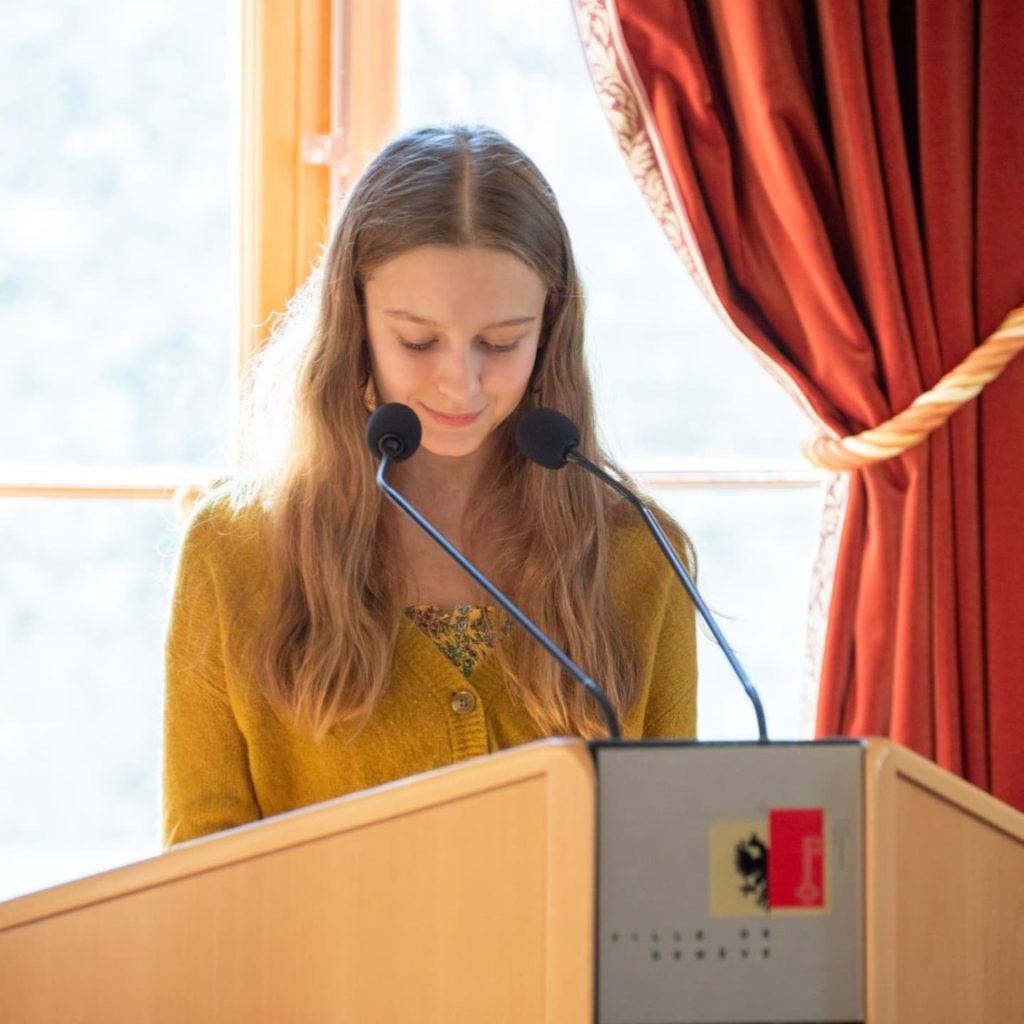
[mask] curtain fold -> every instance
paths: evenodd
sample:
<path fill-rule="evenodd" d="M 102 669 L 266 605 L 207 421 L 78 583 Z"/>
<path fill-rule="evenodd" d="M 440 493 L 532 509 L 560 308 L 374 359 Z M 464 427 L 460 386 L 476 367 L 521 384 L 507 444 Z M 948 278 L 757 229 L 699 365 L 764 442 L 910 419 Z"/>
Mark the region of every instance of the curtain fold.
<path fill-rule="evenodd" d="M 910 404 L 981 342 L 1024 297 L 1024 13 L 1016 0 L 925 2 L 752 0 L 573 0 L 593 76 L 642 187 L 733 326 L 782 372 L 826 426 L 845 436 L 881 423 Z M 1024 362 L 1018 361 L 923 444 L 886 463 L 851 472 L 824 648 L 817 726 L 820 735 L 888 735 L 1024 809 L 1024 545 L 1015 533 L 1024 498 Z M 665 194 L 679 226 L 667 223 Z"/>

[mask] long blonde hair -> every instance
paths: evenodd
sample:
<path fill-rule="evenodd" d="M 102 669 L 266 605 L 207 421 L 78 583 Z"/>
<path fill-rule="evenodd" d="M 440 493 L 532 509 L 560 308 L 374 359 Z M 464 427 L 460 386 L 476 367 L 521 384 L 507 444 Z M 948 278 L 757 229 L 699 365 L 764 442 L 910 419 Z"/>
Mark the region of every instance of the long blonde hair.
<path fill-rule="evenodd" d="M 407 250 L 423 245 L 486 246 L 514 254 L 537 273 L 548 289 L 540 348 L 529 388 L 519 408 L 498 429 L 497 457 L 466 530 L 470 541 L 488 524 L 488 551 L 500 553 L 481 567 L 580 665 L 603 684 L 620 715 L 633 705 L 639 685 L 637 666 L 609 594 L 609 533 L 622 514 L 621 500 L 578 469 L 553 472 L 526 462 L 514 445 L 514 428 L 522 409 L 538 405 L 558 408 L 580 426 L 582 451 L 599 464 L 615 469 L 596 441 L 592 395 L 583 355 L 584 303 L 567 231 L 551 189 L 532 161 L 500 134 L 479 126 L 421 127 L 395 140 L 378 155 L 351 190 L 322 263 L 265 354 L 255 376 L 281 378 L 282 350 L 298 330 L 308 334 L 294 367 L 294 411 L 286 445 L 258 489 L 269 512 L 274 584 L 254 663 L 269 701 L 303 730 L 320 739 L 335 725 L 359 727 L 369 717 L 388 682 L 400 618 L 396 553 L 373 476 L 376 466 L 364 442 L 369 367 L 362 287 L 372 270 Z M 495 648 L 510 685 L 539 729 L 548 734 L 603 735 L 603 719 L 592 699 L 533 641 Z M 692 559 L 683 533 L 659 512 Z"/>

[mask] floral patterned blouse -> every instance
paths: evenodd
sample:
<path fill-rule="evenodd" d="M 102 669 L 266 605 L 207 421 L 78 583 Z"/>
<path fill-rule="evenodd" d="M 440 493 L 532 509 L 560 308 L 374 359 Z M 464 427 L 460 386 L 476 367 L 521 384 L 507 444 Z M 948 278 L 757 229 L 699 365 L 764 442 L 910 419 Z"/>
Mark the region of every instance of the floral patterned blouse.
<path fill-rule="evenodd" d="M 480 661 L 511 629 L 511 620 L 502 612 L 492 606 L 457 605 L 454 609 L 447 610 L 435 605 L 424 605 L 406 608 L 405 613 L 435 644 L 442 653 L 468 678 Z"/>

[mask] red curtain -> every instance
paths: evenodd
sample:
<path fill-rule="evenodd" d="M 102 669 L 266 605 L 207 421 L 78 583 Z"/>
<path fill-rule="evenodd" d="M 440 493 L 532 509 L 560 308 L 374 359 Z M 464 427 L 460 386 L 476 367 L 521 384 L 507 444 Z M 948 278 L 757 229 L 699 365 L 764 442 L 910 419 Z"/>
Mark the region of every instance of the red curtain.
<path fill-rule="evenodd" d="M 1024 299 L 1024 5 L 1017 0 L 841 0 L 718 0 L 574 0 L 591 67 L 622 132 L 649 134 L 655 167 L 681 205 L 680 216 L 718 301 L 741 332 L 788 375 L 826 425 L 845 436 L 886 421 L 953 368 Z M 1024 360 L 1018 360 L 924 444 L 877 467 L 852 472 L 824 653 L 818 716 L 818 734 L 889 735 L 1024 810 L 1024 544 L 1016 533 L 1024 498 Z"/>

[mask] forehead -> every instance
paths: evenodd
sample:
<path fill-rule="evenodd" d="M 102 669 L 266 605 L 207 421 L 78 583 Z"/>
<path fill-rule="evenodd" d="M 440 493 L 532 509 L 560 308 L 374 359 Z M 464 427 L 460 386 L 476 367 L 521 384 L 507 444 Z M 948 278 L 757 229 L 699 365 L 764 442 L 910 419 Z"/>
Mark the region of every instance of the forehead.
<path fill-rule="evenodd" d="M 398 309 L 443 325 L 455 320 L 475 317 L 488 322 L 539 314 L 546 298 L 546 286 L 533 268 L 513 254 L 501 250 L 479 247 L 422 246 L 407 251 L 373 269 L 366 282 L 367 302 L 377 310 Z"/>

